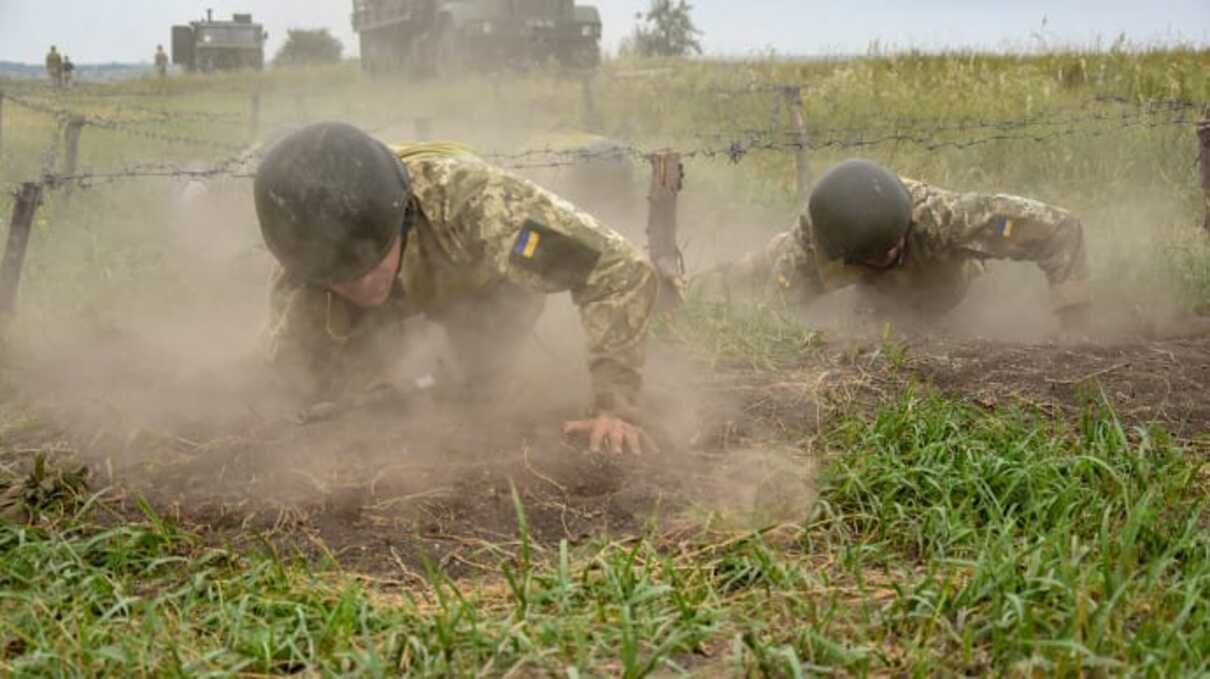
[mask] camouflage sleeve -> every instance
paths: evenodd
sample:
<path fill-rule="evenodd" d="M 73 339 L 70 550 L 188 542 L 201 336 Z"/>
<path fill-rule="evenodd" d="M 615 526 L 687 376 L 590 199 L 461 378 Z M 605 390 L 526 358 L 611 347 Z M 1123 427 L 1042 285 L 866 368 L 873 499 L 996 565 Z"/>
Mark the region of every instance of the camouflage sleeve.
<path fill-rule="evenodd" d="M 348 369 L 348 351 L 357 312 L 354 307 L 330 292 L 294 281 L 278 266 L 271 279 L 269 321 L 263 334 L 264 349 L 269 361 L 292 392 L 310 401 L 335 400 L 349 387 L 353 372 Z"/>
<path fill-rule="evenodd" d="M 920 182 L 904 179 L 905 183 L 913 197 L 915 228 L 920 229 L 940 249 L 952 248 L 975 253 L 977 257 L 1032 261 L 1041 268 L 1050 284 L 1052 308 L 1056 311 L 1090 302 L 1089 279 L 1082 223 L 1068 211 L 1026 198 L 1003 194 L 958 193 L 942 190 Z"/>
<path fill-rule="evenodd" d="M 453 208 L 448 221 L 476 225 L 476 239 L 483 249 L 483 260 L 500 276 L 523 288 L 545 293 L 570 291 L 586 331 L 595 410 L 634 419 L 645 354 L 646 335 L 659 284 L 653 268 L 632 244 L 561 199 L 531 182 L 483 164 L 472 181 L 478 186 L 463 186 L 453 189 L 468 198 Z"/>
<path fill-rule="evenodd" d="M 789 304 L 805 304 L 824 292 L 817 269 L 816 258 L 812 249 L 804 244 L 810 242 L 805 217 L 800 217 L 792 229 L 775 235 L 763 249 L 751 252 L 734 261 L 712 268 L 693 277 L 689 282 L 690 295 L 704 300 L 730 302 L 733 297 L 763 297 Z"/>

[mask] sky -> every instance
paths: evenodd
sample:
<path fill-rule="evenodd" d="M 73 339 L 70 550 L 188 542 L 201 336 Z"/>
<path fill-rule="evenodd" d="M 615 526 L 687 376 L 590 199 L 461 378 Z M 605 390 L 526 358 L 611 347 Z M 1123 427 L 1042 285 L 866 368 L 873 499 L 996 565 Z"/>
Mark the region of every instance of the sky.
<path fill-rule="evenodd" d="M 830 0 L 694 0 L 694 17 L 703 32 L 703 48 L 710 55 L 739 56 L 769 53 L 810 56 L 865 53 L 873 42 L 894 48 L 927 50 L 976 48 L 1017 51 L 1047 46 L 1107 47 L 1123 32 L 1133 43 L 1210 45 L 1210 0 L 1099 0 L 1096 4 L 1074 0 L 896 0 L 865 0 L 859 3 Z M 351 0 L 0 0 L 0 61 L 39 63 L 51 43 L 56 44 L 78 63 L 150 61 L 156 43 L 170 43 L 170 25 L 202 17 L 207 6 L 224 18 L 236 11 L 251 11 L 270 33 L 269 54 L 275 52 L 288 29 L 327 27 L 346 44 L 346 55 L 356 55 L 356 37 L 350 26 Z M 612 50 L 633 27 L 635 13 L 646 7 L 650 0 L 598 0 L 605 26 L 605 46 Z"/>

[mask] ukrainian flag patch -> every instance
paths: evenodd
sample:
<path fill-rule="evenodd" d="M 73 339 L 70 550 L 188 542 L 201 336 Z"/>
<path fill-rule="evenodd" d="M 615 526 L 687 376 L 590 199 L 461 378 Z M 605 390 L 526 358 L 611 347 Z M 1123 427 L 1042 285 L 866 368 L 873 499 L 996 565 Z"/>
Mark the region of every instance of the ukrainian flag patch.
<path fill-rule="evenodd" d="M 997 233 L 1002 237 L 1006 239 L 1011 238 L 1014 230 L 1015 225 L 1013 219 L 1001 218 L 997 221 L 996 228 Z"/>
<path fill-rule="evenodd" d="M 536 253 L 541 240 L 541 233 L 531 224 L 526 224 L 519 234 L 513 249 L 514 254 L 525 259 L 533 259 Z"/>

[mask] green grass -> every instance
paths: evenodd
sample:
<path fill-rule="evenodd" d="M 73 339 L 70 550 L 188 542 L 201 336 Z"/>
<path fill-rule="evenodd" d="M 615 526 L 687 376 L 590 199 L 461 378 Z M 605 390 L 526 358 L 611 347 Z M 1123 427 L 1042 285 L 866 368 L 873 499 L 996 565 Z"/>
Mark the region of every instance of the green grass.
<path fill-rule="evenodd" d="M 1210 541 L 1206 535 L 1204 468 L 1155 430 L 1128 430 L 1110 413 L 1092 404 L 1075 428 L 1056 422 L 1034 423 L 1018 415 L 990 416 L 933 399 L 908 397 L 900 406 L 882 412 L 871 426 L 850 425 L 842 436 L 853 451 L 830 468 L 825 512 L 846 528 L 848 543 L 861 545 L 863 562 L 893 569 L 905 561 L 921 566 L 920 577 L 895 585 L 896 599 L 881 615 L 884 626 L 909 642 L 908 655 L 927 665 L 956 669 L 937 649 L 948 649 L 964 668 L 1030 669 L 1064 676 L 1097 669 L 1175 675 L 1210 667 Z"/>
<path fill-rule="evenodd" d="M 361 580 L 329 563 L 308 564 L 291 556 L 210 548 L 198 537 L 149 512 L 145 521 L 114 526 L 102 497 L 80 510 L 51 510 L 35 525 L 0 524 L 0 670 L 20 674 L 92 674 L 179 675 L 313 671 L 381 676 L 402 672 L 426 676 L 523 670 L 578 676 L 605 674 L 638 677 L 664 670 L 796 677 L 813 670 L 913 673 L 1028 672 L 1073 676 L 1094 672 L 1187 675 L 1210 669 L 1210 541 L 1205 534 L 1204 468 L 1160 431 L 1125 428 L 1110 412 L 1092 405 L 1076 425 L 1019 414 L 991 414 L 910 392 L 869 419 L 847 419 L 829 434 L 831 453 L 817 509 L 799 528 L 672 546 L 654 534 L 631 542 L 544 546 L 530 543 L 520 503 L 521 547 L 488 579 L 455 581 L 432 569 L 422 583 L 387 585 Z"/>

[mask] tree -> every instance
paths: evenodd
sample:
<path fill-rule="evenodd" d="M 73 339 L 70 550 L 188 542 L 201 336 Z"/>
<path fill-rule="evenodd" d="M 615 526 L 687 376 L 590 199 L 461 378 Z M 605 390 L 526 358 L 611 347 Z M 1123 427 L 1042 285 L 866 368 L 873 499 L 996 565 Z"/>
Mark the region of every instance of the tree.
<path fill-rule="evenodd" d="M 630 47 L 641 56 L 680 57 L 703 53 L 698 37 L 703 33 L 694 25 L 691 15 L 693 7 L 687 0 L 651 0 L 650 9 L 645 13 L 636 14 L 637 26 Z"/>
<path fill-rule="evenodd" d="M 339 40 L 330 34 L 328 28 L 314 30 L 298 29 L 289 29 L 286 41 L 278 51 L 274 59 L 275 64 L 288 66 L 337 63 L 341 60 L 343 45 Z"/>

